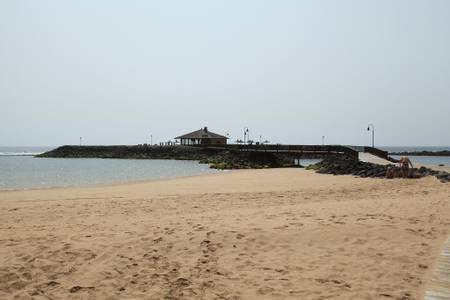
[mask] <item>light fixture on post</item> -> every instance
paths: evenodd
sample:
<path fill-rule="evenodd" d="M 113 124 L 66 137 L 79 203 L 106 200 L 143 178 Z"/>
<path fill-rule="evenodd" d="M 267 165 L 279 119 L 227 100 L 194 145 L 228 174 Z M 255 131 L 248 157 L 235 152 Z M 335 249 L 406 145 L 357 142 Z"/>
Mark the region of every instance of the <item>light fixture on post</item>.
<path fill-rule="evenodd" d="M 375 128 L 373 124 L 369 124 L 367 128 L 367 132 L 368 131 L 372 130 L 372 148 L 374 148 L 374 132 Z"/>

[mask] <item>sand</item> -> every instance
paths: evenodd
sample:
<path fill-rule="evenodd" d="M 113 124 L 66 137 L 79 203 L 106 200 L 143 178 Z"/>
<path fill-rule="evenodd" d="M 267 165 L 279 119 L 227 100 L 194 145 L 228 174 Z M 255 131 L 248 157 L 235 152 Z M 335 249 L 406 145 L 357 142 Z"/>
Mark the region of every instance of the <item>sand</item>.
<path fill-rule="evenodd" d="M 28 191 L 0 192 L 0 299 L 421 299 L 437 258 L 450 232 L 450 184 L 444 184 L 431 177 L 415 180 L 398 179 L 392 180 L 323 175 L 300 169 L 226 171 L 220 174 L 154 182 L 95 187 L 49 189 Z"/>

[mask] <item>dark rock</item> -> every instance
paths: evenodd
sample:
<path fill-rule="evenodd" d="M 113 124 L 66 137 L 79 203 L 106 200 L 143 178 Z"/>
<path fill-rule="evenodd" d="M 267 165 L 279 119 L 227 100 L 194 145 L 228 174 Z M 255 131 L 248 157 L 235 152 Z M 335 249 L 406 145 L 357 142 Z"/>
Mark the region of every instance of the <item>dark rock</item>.
<path fill-rule="evenodd" d="M 401 168 L 391 164 L 389 165 L 379 165 L 360 161 L 344 156 L 334 156 L 325 159 L 317 164 L 307 167 L 307 169 L 315 170 L 318 173 L 338 175 L 349 174 L 360 177 L 393 178 L 402 177 L 402 172 Z M 411 169 L 408 178 L 420 178 L 426 176 L 433 175 L 443 182 L 450 182 L 450 174 L 442 171 L 440 172 L 424 167 L 417 169 Z"/>
<path fill-rule="evenodd" d="M 450 174 L 446 172 L 439 172 L 439 173 L 435 175 L 438 179 L 443 179 L 449 176 Z"/>
<path fill-rule="evenodd" d="M 385 177 L 386 175 L 386 171 L 382 170 L 383 171 L 379 171 L 376 175 L 376 177 Z"/>

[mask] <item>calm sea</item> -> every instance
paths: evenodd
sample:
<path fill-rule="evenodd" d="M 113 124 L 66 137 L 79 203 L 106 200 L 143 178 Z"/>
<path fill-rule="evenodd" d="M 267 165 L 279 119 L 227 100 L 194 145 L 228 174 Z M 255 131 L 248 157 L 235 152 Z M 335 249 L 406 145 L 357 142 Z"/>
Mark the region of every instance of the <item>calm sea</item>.
<path fill-rule="evenodd" d="M 211 168 L 207 165 L 192 161 L 158 160 L 107 159 L 90 159 L 36 158 L 31 156 L 52 149 L 45 147 L 0 147 L 0 190 L 39 188 L 70 186 L 78 186 L 129 182 L 145 180 L 155 180 L 214 173 L 221 172 Z"/>
<path fill-rule="evenodd" d="M 439 165 L 450 166 L 450 157 L 446 156 L 408 156 L 411 160 L 413 164 Z M 411 152 L 432 151 L 443 151 L 445 150 L 450 151 L 450 147 L 429 147 L 413 146 L 408 147 L 379 147 L 383 150 L 390 152 Z M 400 156 L 392 155 L 392 157 L 396 158 L 400 158 Z"/>
<path fill-rule="evenodd" d="M 33 158 L 34 155 L 50 150 L 55 147 L 0 147 L 0 190 L 39 188 L 101 184 L 119 183 L 146 180 L 156 180 L 221 172 L 211 168 L 207 165 L 192 161 L 160 160 L 104 159 L 71 159 L 49 158 Z M 415 163 L 435 165 L 442 164 L 450 166 L 450 157 L 414 157 L 410 158 Z M 384 150 L 392 152 L 397 151 L 431 151 L 450 150 L 450 147 L 380 147 Z M 300 163 L 305 166 L 315 163 L 321 160 L 301 159 Z"/>
<path fill-rule="evenodd" d="M 412 152 L 431 151 L 435 151 L 433 152 L 440 151 L 446 151 L 444 150 L 450 151 L 450 147 L 436 147 L 430 146 L 426 147 L 420 146 L 406 146 L 408 147 L 400 146 L 394 146 L 388 147 L 382 146 L 384 147 L 378 147 L 381 149 L 390 152 Z"/>

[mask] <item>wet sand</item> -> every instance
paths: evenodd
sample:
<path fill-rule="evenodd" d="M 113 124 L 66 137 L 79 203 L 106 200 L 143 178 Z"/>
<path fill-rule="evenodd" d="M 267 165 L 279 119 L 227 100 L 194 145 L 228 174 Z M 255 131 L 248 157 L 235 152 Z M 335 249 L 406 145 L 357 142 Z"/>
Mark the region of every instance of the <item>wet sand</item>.
<path fill-rule="evenodd" d="M 26 191 L 0 192 L 0 299 L 421 299 L 437 258 L 450 232 L 450 184 L 443 184 L 431 177 L 415 180 L 396 179 L 391 180 L 322 175 L 301 169 L 236 170 L 220 174 L 163 181 L 100 187 L 66 188 Z"/>

